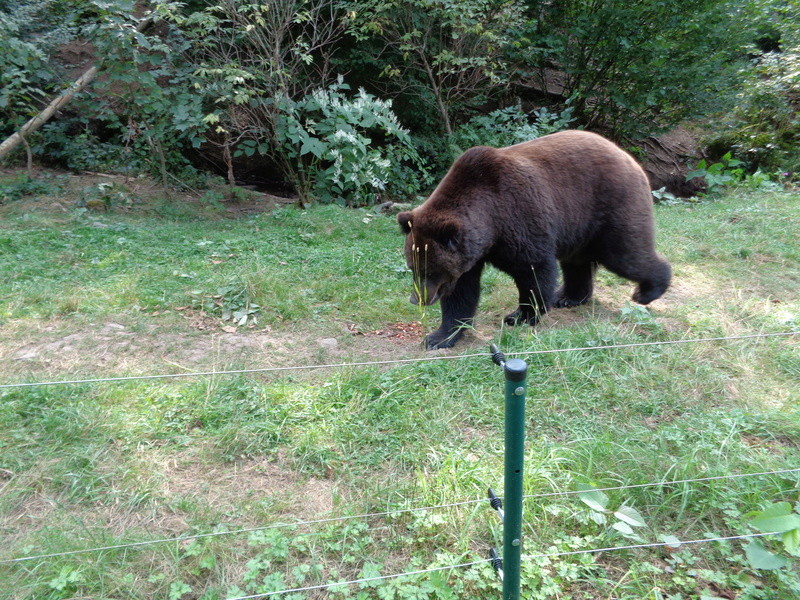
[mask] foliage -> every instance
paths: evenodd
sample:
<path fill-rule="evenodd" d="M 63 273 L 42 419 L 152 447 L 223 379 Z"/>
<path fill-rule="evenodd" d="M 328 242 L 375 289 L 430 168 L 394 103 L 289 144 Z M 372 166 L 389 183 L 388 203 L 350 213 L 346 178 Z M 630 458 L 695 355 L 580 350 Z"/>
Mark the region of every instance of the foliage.
<path fill-rule="evenodd" d="M 726 0 L 648 0 L 632 3 L 621 3 L 613 0 L 549 2 L 533 0 L 528 2 L 533 17 L 520 32 L 513 53 L 531 69 L 522 76 L 535 77 L 540 88 L 546 91 L 556 71 L 564 72 L 561 95 L 572 100 L 576 117 L 588 128 L 609 131 L 615 136 L 653 132 L 720 105 L 733 95 L 721 91 L 731 89 L 738 57 L 742 56 L 748 33 L 747 27 L 730 28 L 729 22 L 735 18 L 737 4 Z"/>
<path fill-rule="evenodd" d="M 17 0 L 0 4 L 0 134 L 9 134 L 37 112 L 48 95 L 60 86 L 59 75 L 47 58 L 57 45 L 74 38 L 74 26 L 66 16 L 69 10 L 69 2 L 59 1 L 44 3 L 33 0 Z"/>
<path fill-rule="evenodd" d="M 130 208 L 134 202 L 134 198 L 129 189 L 125 186 L 118 183 L 110 182 L 103 182 L 86 186 L 81 191 L 80 198 L 76 205 L 80 208 L 109 210 L 113 207 L 118 208 Z"/>
<path fill-rule="evenodd" d="M 293 101 L 287 97 L 276 99 L 278 110 L 275 116 L 275 139 L 282 154 L 293 167 L 290 174 L 303 201 L 333 202 L 350 206 L 360 206 L 374 204 L 377 197 L 386 187 L 391 175 L 391 165 L 409 162 L 421 170 L 421 161 L 412 145 L 407 132 L 400 126 L 391 110 L 391 102 L 375 98 L 362 89 L 350 100 L 344 93 L 348 88 L 341 79 L 326 89 L 318 89 L 299 101 Z M 255 142 L 243 144 L 245 151 L 254 152 L 257 148 Z"/>
<path fill-rule="evenodd" d="M 288 0 L 272 3 L 225 0 L 214 3 L 157 1 L 141 16 L 133 1 L 9 0 L 1 5 L 0 35 L 0 130 L 10 134 L 74 78 L 69 49 L 80 44 L 103 75 L 25 144 L 37 157 L 77 170 L 135 173 L 146 171 L 179 186 L 196 177 L 196 164 L 211 165 L 233 186 L 244 172 L 259 172 L 259 179 L 295 185 L 303 203 L 335 201 L 355 206 L 370 203 L 377 193 L 391 197 L 410 197 L 430 186 L 430 174 L 443 171 L 457 152 L 475 144 L 505 145 L 573 124 L 621 138 L 648 134 L 690 117 L 715 114 L 712 165 L 729 151 L 747 170 L 786 180 L 798 169 L 798 6 L 784 0 L 644 0 L 627 4 L 610 0 L 553 2 L 542 0 Z M 369 101 L 382 117 L 391 114 L 394 131 L 352 125 L 353 105 Z M 333 139 L 331 124 L 338 117 L 352 130 Z M 328 115 L 312 104 L 333 89 Z M 341 72 L 358 95 L 348 96 L 338 78 Z M 306 115 L 324 119 L 319 132 Z"/>
<path fill-rule="evenodd" d="M 800 556 L 800 504 L 796 504 L 793 511 L 792 503 L 787 502 L 778 502 L 757 513 L 749 515 L 748 525 L 760 532 L 768 534 L 772 533 L 781 535 L 780 544 L 787 553 L 796 557 Z M 746 551 L 749 562 L 754 568 L 769 570 L 783 568 L 790 565 L 790 561 L 767 550 L 762 542 L 756 539 L 751 542 Z"/>
<path fill-rule="evenodd" d="M 456 125 L 478 106 L 503 93 L 509 81 L 503 50 L 510 42 L 511 26 L 522 20 L 523 4 L 516 0 L 349 0 L 342 3 L 353 16 L 348 30 L 358 41 L 377 37 L 389 51 L 382 54 L 380 58 L 384 65 L 381 74 L 395 91 L 426 100 L 438 111 L 438 125 L 449 138 Z"/>
<path fill-rule="evenodd" d="M 687 181 L 697 177 L 703 178 L 707 185 L 708 192 L 713 193 L 717 192 L 726 185 L 743 180 L 744 172 L 742 168 L 742 161 L 732 158 L 731 154 L 727 153 L 719 162 L 710 164 L 704 159 L 699 162 L 695 169 L 688 172 L 686 176 Z"/>
<path fill-rule="evenodd" d="M 725 186 L 736 185 L 741 185 L 750 189 L 779 190 L 783 188 L 780 176 L 774 177 L 757 169 L 754 173 L 745 173 L 745 162 L 734 158 L 729 152 L 720 158 L 720 162 L 708 163 L 705 159 L 701 160 L 695 168 L 687 173 L 686 179 L 702 178 L 707 186 L 707 193 L 712 194 L 718 194 Z M 660 191 L 654 191 L 654 195 L 658 200 Z"/>
<path fill-rule="evenodd" d="M 227 0 L 190 14 L 163 5 L 164 16 L 190 41 L 184 51 L 186 60 L 195 66 L 192 87 L 203 105 L 203 123 L 209 130 L 208 141 L 221 149 L 229 183 L 235 183 L 233 158 L 240 143 L 247 142 L 246 148 L 255 149 L 272 160 L 292 183 L 301 183 L 304 177 L 295 159 L 285 154 L 284 139 L 279 139 L 279 122 L 286 103 L 299 102 L 311 95 L 312 90 L 329 85 L 336 79 L 329 65 L 334 42 L 340 37 L 344 24 L 332 0 L 292 0 L 271 4 L 255 4 L 239 0 Z M 299 188 L 301 195 L 309 190 Z"/>
<path fill-rule="evenodd" d="M 20 199 L 25 197 L 41 195 L 49 195 L 60 191 L 61 187 L 58 181 L 48 177 L 34 178 L 26 174 L 20 174 L 15 176 L 0 179 L 0 204 Z"/>
<path fill-rule="evenodd" d="M 53 74 L 57 63 L 53 55 L 59 43 L 78 40 L 85 44 L 90 43 L 96 63 L 102 67 L 104 75 L 93 87 L 72 102 L 63 118 L 47 124 L 30 142 L 35 154 L 49 160 L 55 160 L 73 169 L 150 171 L 159 174 L 166 182 L 169 170 L 178 171 L 187 168 L 188 162 L 184 154 L 186 147 L 200 144 L 196 125 L 200 122 L 197 99 L 189 90 L 187 65 L 180 63 L 180 39 L 137 30 L 137 26 L 149 21 L 132 18 L 133 2 L 104 2 L 99 0 L 90 2 L 19 3 L 8 27 L 20 22 L 35 4 L 45 17 L 39 24 L 58 20 L 58 24 L 43 32 L 27 33 L 33 41 L 23 43 L 24 31 L 18 26 L 14 32 L 20 37 L 1 38 L 11 45 L 2 55 L 13 61 L 28 60 L 23 73 L 11 67 L 6 69 L 13 84 L 4 86 L 2 103 L 9 106 L 14 103 L 21 117 L 32 116 L 41 108 L 47 96 L 62 86 L 61 78 Z M 20 125 L 17 118 L 11 125 Z"/>
<path fill-rule="evenodd" d="M 602 526 L 608 525 L 610 520 L 610 529 L 626 538 L 637 541 L 643 540 L 632 528 L 645 528 L 647 524 L 641 514 L 635 508 L 622 504 L 614 510 L 609 509 L 609 498 L 604 492 L 588 484 L 582 484 L 578 486 L 579 493 L 577 497 L 590 508 L 589 518 L 595 523 Z"/>
<path fill-rule="evenodd" d="M 482 145 L 497 147 L 503 147 L 527 141 L 568 128 L 572 120 L 572 111 L 568 108 L 559 114 L 550 112 L 545 108 L 541 108 L 530 116 L 523 111 L 520 105 L 495 110 L 485 115 L 476 115 L 466 123 L 458 127 L 449 140 L 455 156 L 471 147 Z"/>
<path fill-rule="evenodd" d="M 760 55 L 744 73 L 746 83 L 734 110 L 722 116 L 723 129 L 712 136 L 708 143 L 710 147 L 732 152 L 747 163 L 751 170 L 758 169 L 767 172 L 786 172 L 787 176 L 795 177 L 800 168 L 800 154 L 797 149 L 800 145 L 800 45 L 781 52 L 771 52 Z"/>
<path fill-rule="evenodd" d="M 200 292 L 192 291 L 195 306 L 209 314 L 218 316 L 224 322 L 229 322 L 236 326 L 253 326 L 257 325 L 261 307 L 250 299 L 251 294 L 247 287 L 239 282 L 235 282 L 228 285 L 218 288 L 214 294 L 205 295 Z"/>
<path fill-rule="evenodd" d="M 654 203 L 659 204 L 673 204 L 681 201 L 673 194 L 667 191 L 665 186 L 656 190 L 652 190 L 651 193 Z"/>

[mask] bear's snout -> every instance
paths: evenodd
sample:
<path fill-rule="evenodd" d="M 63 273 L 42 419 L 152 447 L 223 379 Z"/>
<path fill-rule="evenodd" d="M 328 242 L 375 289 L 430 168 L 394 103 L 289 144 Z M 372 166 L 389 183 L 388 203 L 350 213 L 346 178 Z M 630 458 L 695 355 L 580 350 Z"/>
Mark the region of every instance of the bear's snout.
<path fill-rule="evenodd" d="M 442 286 L 438 285 L 433 285 L 429 283 L 425 283 L 419 287 L 419 290 L 415 289 L 412 293 L 410 299 L 410 303 L 417 306 L 428 306 L 432 305 L 439 300 L 441 295 L 440 293 Z M 422 291 L 424 296 L 420 298 L 418 291 Z"/>
<path fill-rule="evenodd" d="M 426 301 L 421 300 L 416 292 L 412 292 L 410 299 L 410 303 L 417 306 L 421 306 L 424 305 L 429 306 L 434 304 L 439 298 L 438 291 L 432 295 L 426 294 Z"/>

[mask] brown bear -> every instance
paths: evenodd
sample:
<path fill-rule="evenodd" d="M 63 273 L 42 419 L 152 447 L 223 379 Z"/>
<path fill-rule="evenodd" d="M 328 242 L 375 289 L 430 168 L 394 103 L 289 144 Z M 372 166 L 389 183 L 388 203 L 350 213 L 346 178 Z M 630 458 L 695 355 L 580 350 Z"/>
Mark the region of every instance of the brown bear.
<path fill-rule="evenodd" d="M 578 130 L 561 132 L 505 148 L 473 147 L 458 158 L 428 199 L 417 208 L 398 214 L 398 222 L 406 235 L 405 256 L 415 281 L 411 303 L 429 305 L 441 301 L 442 325 L 424 339 L 427 349 L 450 348 L 473 322 L 480 294 L 480 277 L 486 262 L 511 275 L 519 291 L 519 307 L 505 318 L 506 324 L 536 323 L 542 313 L 553 307 L 573 307 L 587 302 L 592 295 L 594 273 L 598 264 L 638 284 L 632 298 L 638 303 L 647 304 L 663 295 L 671 280 L 671 265 L 655 252 L 652 201 L 647 175 L 632 157 L 615 144 L 596 134 Z M 558 263 L 563 275 L 563 285 L 556 291 Z"/>

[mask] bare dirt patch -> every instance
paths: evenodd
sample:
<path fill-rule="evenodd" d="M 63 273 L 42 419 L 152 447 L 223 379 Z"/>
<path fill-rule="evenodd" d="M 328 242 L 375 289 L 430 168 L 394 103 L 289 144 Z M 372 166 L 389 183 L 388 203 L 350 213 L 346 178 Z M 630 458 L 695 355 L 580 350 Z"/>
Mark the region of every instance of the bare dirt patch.
<path fill-rule="evenodd" d="M 348 329 L 355 335 L 360 335 L 368 337 L 374 337 L 387 339 L 394 342 L 402 344 L 409 342 L 421 342 L 425 334 L 423 325 L 419 321 L 405 323 L 403 322 L 397 322 L 380 329 L 366 332 L 360 332 L 354 324 L 348 325 Z"/>
<path fill-rule="evenodd" d="M 9 323 L 0 329 L 0 370 L 7 379 L 27 378 L 41 380 L 52 380 L 239 370 L 260 369 L 317 364 L 356 362 L 424 356 L 421 341 L 425 331 L 420 323 L 394 323 L 382 329 L 362 332 L 352 323 L 333 324 L 325 332 L 276 330 L 271 327 L 238 328 L 200 311 L 173 311 L 168 315 L 146 315 L 135 320 L 105 321 L 97 324 L 72 322 L 68 319 L 56 319 L 34 325 L 30 323 Z"/>
<path fill-rule="evenodd" d="M 272 461 L 265 458 L 241 460 L 231 464 L 211 464 L 190 454 L 183 453 L 147 457 L 156 468 L 160 482 L 158 494 L 169 504 L 181 498 L 201 498 L 219 514 L 236 513 L 254 502 L 262 503 L 267 501 L 275 505 L 280 511 L 293 519 L 315 519 L 330 513 L 334 507 L 334 485 L 331 481 L 310 477 L 304 477 L 292 470 L 280 460 Z M 248 513 L 241 515 L 249 524 Z"/>

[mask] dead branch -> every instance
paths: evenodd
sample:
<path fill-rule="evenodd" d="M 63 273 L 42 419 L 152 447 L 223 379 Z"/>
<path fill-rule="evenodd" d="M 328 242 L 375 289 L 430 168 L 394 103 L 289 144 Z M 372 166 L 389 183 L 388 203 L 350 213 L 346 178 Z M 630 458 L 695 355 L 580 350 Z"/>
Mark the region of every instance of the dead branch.
<path fill-rule="evenodd" d="M 86 71 L 66 90 L 49 104 L 46 108 L 23 125 L 20 130 L 10 136 L 0 144 L 0 160 L 4 159 L 24 141 L 26 137 L 37 130 L 42 126 L 77 94 L 87 87 L 95 78 L 102 67 L 102 63 L 91 67 Z M 153 22 L 152 17 L 145 17 L 136 27 L 136 32 L 141 32 Z"/>

